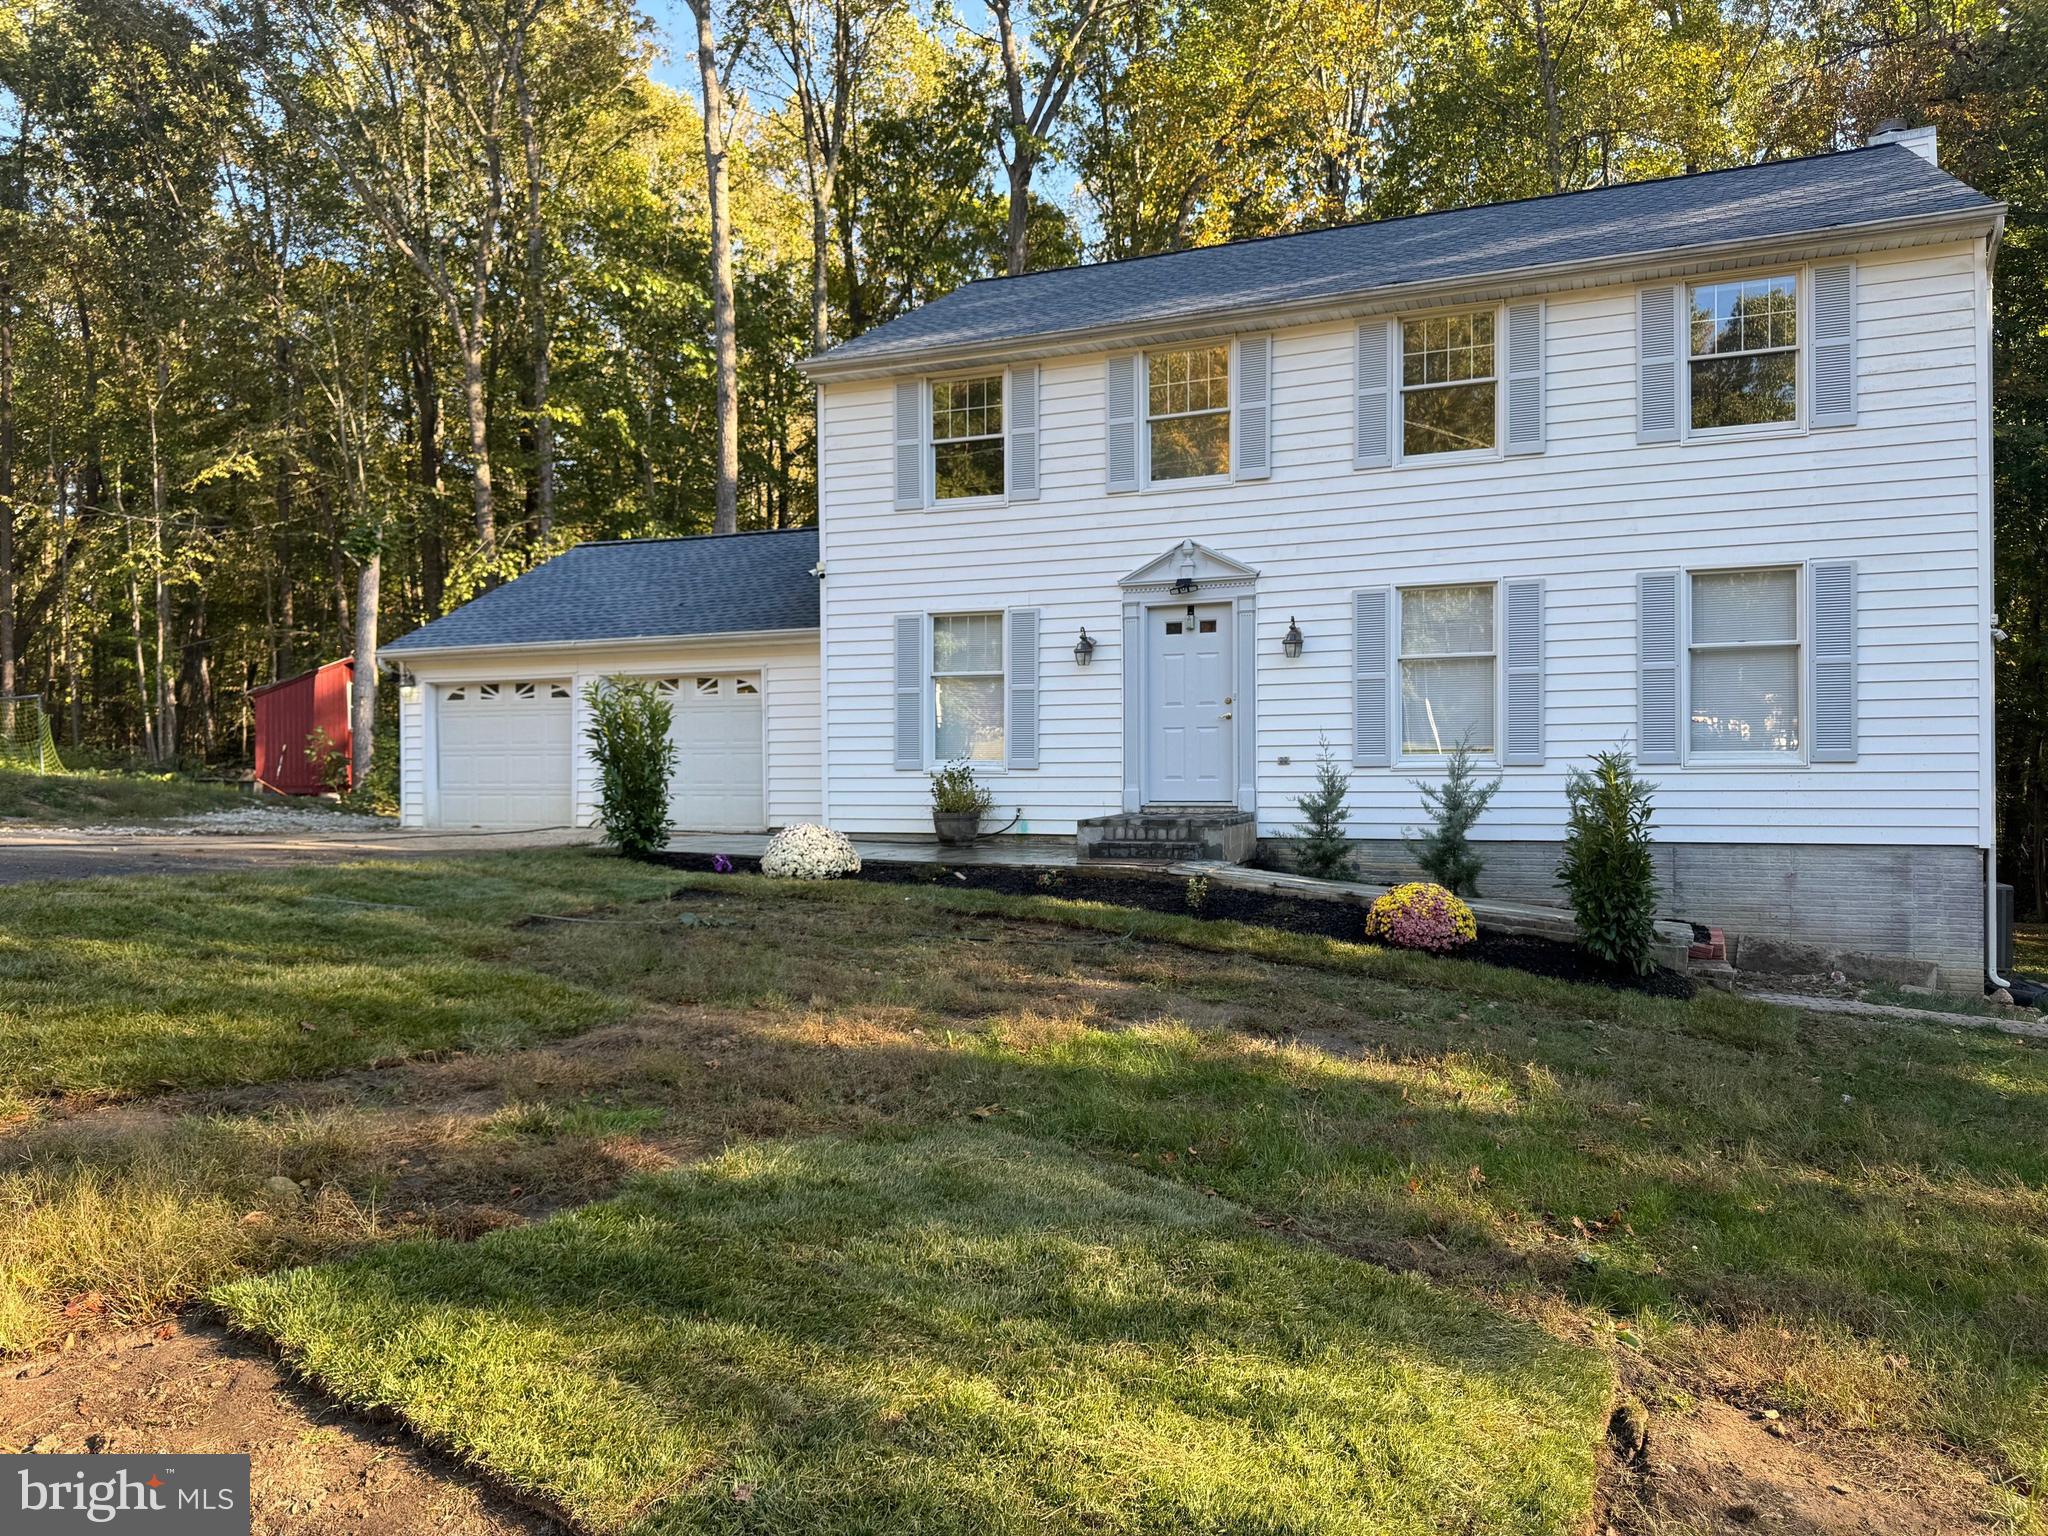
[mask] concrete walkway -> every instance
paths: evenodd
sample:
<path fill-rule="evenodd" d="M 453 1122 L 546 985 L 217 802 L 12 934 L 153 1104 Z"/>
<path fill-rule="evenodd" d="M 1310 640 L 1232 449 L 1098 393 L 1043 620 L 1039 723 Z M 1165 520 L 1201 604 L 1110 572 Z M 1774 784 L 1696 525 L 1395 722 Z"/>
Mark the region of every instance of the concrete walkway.
<path fill-rule="evenodd" d="M 854 836 L 851 840 L 863 860 L 973 866 L 1073 867 L 1078 861 L 1073 838 L 1007 837 L 959 848 L 943 846 L 931 839 Z M 769 834 L 683 833 L 672 837 L 666 848 L 671 852 L 756 857 L 768 846 Z"/>

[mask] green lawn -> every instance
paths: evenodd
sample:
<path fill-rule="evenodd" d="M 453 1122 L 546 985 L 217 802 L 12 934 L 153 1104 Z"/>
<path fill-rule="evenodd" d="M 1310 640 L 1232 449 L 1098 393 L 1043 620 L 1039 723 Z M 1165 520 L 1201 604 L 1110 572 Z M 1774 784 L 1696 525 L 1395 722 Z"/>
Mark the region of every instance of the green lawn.
<path fill-rule="evenodd" d="M 874 1144 L 815 1139 L 740 1150 L 689 1172 L 640 1182 L 621 1198 L 470 1245 L 408 1245 L 228 1287 L 221 1299 L 231 1318 L 280 1342 L 289 1359 L 347 1399 L 394 1409 L 420 1430 L 598 1530 L 858 1533 L 1578 1531 L 1584 1523 L 1612 1383 L 1603 1357 L 1418 1282 L 1263 1233 L 1237 1207 L 1044 1143 L 989 1130 L 952 1129 Z"/>
<path fill-rule="evenodd" d="M 2048 924 L 2018 924 L 2015 933 L 2015 961 L 2018 969 L 2038 977 L 2048 976 Z"/>
<path fill-rule="evenodd" d="M 81 769 L 47 776 L 0 764 L 0 819 L 12 818 L 41 823 L 139 822 L 250 806 L 251 795 L 226 785 L 203 783 L 176 773 L 153 774 Z"/>
<path fill-rule="evenodd" d="M 1654 1403 L 1698 1391 L 1782 1410 L 1793 1425 L 1885 1432 L 1969 1455 L 2006 1481 L 2011 1515 L 2048 1483 L 2048 1059 L 2036 1043 L 1960 1027 L 1877 1024 L 1793 1013 L 1713 994 L 1683 1005 L 1319 939 L 1041 897 L 670 874 L 580 851 L 0 892 L 0 1088 L 28 1110 L 0 1185 L 0 1347 L 30 1347 L 72 1326 L 59 1309 L 83 1295 L 114 1320 L 146 1320 L 241 1275 L 354 1252 L 353 1267 L 299 1276 L 273 1295 L 315 1296 L 373 1273 L 504 1265 L 505 1285 L 575 1221 L 444 1249 L 382 1246 L 435 1233 L 455 1240 L 600 1198 L 663 1166 L 702 1194 L 702 1157 L 826 1134 L 803 1157 L 863 1166 L 873 1139 L 950 1126 L 1068 1149 L 1177 1201 L 1181 1190 L 1348 1258 L 1427 1275 L 1439 1296 L 1604 1352 L 1628 1391 Z M 315 1079 L 351 1065 L 453 1048 L 474 1054 L 291 1099 L 178 1102 L 173 1114 L 103 1126 L 42 1116 L 51 1091 L 151 1097 L 173 1087 Z M 384 1402 L 345 1362 L 404 1348 L 365 1314 L 318 1369 L 350 1397 Z M 537 1485 L 570 1490 L 581 1471 L 530 1464 L 519 1441 L 474 1429 L 478 1460 Z M 533 1372 L 576 1343 L 531 1333 Z M 262 1181 L 282 1172 L 308 1192 L 272 1200 Z"/>

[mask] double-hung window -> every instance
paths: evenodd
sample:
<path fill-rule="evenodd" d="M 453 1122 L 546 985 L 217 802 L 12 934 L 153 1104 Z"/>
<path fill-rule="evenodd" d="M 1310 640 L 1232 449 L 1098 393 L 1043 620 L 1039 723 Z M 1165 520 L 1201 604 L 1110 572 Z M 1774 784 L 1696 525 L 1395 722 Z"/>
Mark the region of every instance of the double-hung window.
<path fill-rule="evenodd" d="M 1695 432 L 1795 423 L 1798 415 L 1798 283 L 1794 274 L 1775 275 L 1688 286 L 1689 342 L 1687 377 L 1690 429 Z"/>
<path fill-rule="evenodd" d="M 1690 578 L 1688 651 L 1689 755 L 1694 759 L 1747 756 L 1793 756 L 1801 749 L 1801 660 L 1798 570 L 1778 569 L 1694 573 Z"/>
<path fill-rule="evenodd" d="M 1410 458 L 1447 453 L 1493 450 L 1497 437 L 1497 384 L 1494 310 L 1484 309 L 1403 321 L 1401 327 L 1401 368 L 1402 456 Z"/>
<path fill-rule="evenodd" d="M 931 427 L 930 438 L 932 499 L 936 502 L 1002 496 L 1005 492 L 1004 423 L 1004 381 L 1002 373 L 935 380 L 931 383 Z"/>
<path fill-rule="evenodd" d="M 1225 344 L 1150 353 L 1145 356 L 1146 386 L 1147 473 L 1151 482 L 1217 476 L 1230 473 L 1230 346 Z"/>
<path fill-rule="evenodd" d="M 1001 613 L 938 615 L 931 622 L 931 665 L 934 756 L 940 761 L 1003 762 L 1006 752 L 1004 704 L 1003 617 Z"/>
<path fill-rule="evenodd" d="M 1399 594 L 1401 752 L 1404 757 L 1442 757 L 1463 743 L 1476 753 L 1490 756 L 1496 752 L 1496 588 L 1490 584 L 1405 588 Z"/>

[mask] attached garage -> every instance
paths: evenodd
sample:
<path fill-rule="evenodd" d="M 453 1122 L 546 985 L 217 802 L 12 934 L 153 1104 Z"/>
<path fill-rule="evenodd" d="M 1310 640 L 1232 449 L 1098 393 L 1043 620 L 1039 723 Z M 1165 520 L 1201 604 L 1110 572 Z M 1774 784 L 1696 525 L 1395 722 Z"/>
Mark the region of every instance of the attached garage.
<path fill-rule="evenodd" d="M 810 530 L 582 545 L 384 648 L 384 657 L 401 668 L 401 819 L 410 826 L 501 831 L 592 825 L 601 793 L 598 771 L 586 748 L 585 689 L 601 677 L 629 677 L 649 682 L 671 704 L 677 760 L 671 787 L 671 820 L 678 830 L 756 832 L 821 817 L 817 538 Z"/>
<path fill-rule="evenodd" d="M 573 812 L 572 693 L 568 680 L 498 680 L 445 685 L 437 693 L 439 825 L 503 830 L 571 826 Z"/>

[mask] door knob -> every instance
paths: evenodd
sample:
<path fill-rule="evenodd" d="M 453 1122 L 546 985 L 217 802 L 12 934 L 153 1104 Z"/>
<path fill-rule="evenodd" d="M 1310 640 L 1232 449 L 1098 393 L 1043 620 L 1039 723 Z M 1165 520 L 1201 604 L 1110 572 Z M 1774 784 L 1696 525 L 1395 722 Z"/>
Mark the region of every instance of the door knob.
<path fill-rule="evenodd" d="M 1224 711 L 1220 718 L 1224 720 L 1229 720 L 1233 718 L 1231 711 Z"/>

